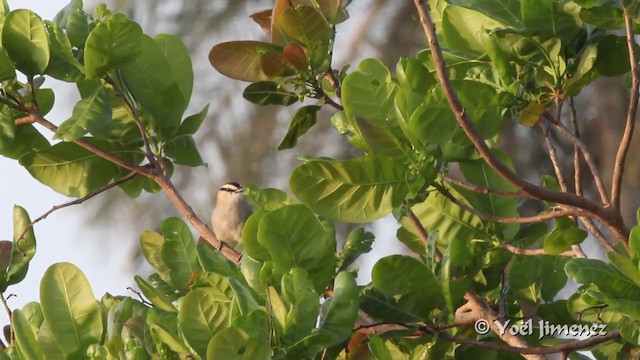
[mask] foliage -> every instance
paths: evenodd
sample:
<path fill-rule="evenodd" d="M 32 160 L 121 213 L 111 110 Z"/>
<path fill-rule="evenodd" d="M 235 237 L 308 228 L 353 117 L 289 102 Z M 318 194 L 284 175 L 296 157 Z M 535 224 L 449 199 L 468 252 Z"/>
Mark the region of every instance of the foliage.
<path fill-rule="evenodd" d="M 250 15 L 271 38 L 270 42 L 239 40 L 215 45 L 208 56 L 212 66 L 225 76 L 250 82 L 242 96 L 257 105 L 300 105 L 278 149 L 292 149 L 317 122 L 321 107 L 334 108 L 331 123 L 363 156 L 340 160 L 306 156 L 290 176 L 290 187 L 297 200 L 279 190 L 250 186 L 246 197 L 255 210 L 243 229 L 243 259 L 219 240 L 180 197 L 170 179 L 175 165 L 204 165 L 193 139 L 209 109 L 185 117 L 194 79 L 188 50 L 177 36 L 161 34 L 151 38 L 133 21 L 100 5 L 93 14 L 85 13 L 81 0 L 73 0 L 50 22 L 27 10 L 9 10 L 5 2 L 0 7 L 2 31 L 0 54 L 0 154 L 17 160 L 36 179 L 57 192 L 83 201 L 117 185 L 132 198 L 144 192 L 165 191 L 181 214 L 203 237 L 197 243 L 188 224 L 175 216 L 160 222 L 159 232 L 147 231 L 140 236 L 139 247 L 155 273 L 135 280 L 141 292 L 139 297 L 104 295 L 98 302 L 81 270 L 68 263 L 52 264 L 41 281 L 39 301 L 11 311 L 11 335 L 1 359 L 172 359 L 467 358 L 473 356 L 504 358 L 524 347 L 540 346 L 551 352 L 567 352 L 597 345 L 592 354 L 598 359 L 624 358 L 639 351 L 640 315 L 636 305 L 640 295 L 640 229 L 628 230 L 618 209 L 624 157 L 618 156 L 610 198 L 603 190 L 587 149 L 563 121 L 565 100 L 573 117 L 572 98 L 600 76 L 628 76 L 632 98 L 628 117 L 634 122 L 639 86 L 634 45 L 607 30 L 632 30 L 640 20 L 637 2 L 524 0 L 520 1 L 430 1 L 431 8 L 415 0 L 431 49 L 398 60 L 394 73 L 377 59 L 365 59 L 353 70 L 331 68 L 336 25 L 348 19 L 348 0 L 276 0 L 273 9 Z M 565 186 L 572 177 L 560 170 L 531 184 L 514 172 L 508 155 L 498 148 L 501 124 L 508 121 L 541 128 L 553 165 L 558 165 L 550 128 L 571 141 L 589 167 L 600 200 Z M 490 334 L 475 333 L 460 317 L 466 313 L 476 320 L 519 319 L 518 326 L 534 316 L 555 324 L 605 325 L 610 334 L 599 341 L 559 344 L 555 336 L 506 337 L 493 322 Z M 397 237 L 413 252 L 412 256 L 396 254 L 379 259 L 372 270 L 372 283 L 357 286 L 355 260 L 371 250 L 374 234 L 356 227 L 338 249 L 334 222 L 364 224 L 391 214 L 400 222 Z M 26 210 L 15 206 L 13 242 L 0 241 L 0 286 L 3 292 L 24 278 L 37 247 L 33 227 Z M 55 101 L 54 92 L 41 86 L 45 76 L 76 84 L 81 97 L 69 118 L 56 125 L 44 117 Z M 584 258 L 580 246 L 588 236 L 578 218 L 608 252 L 606 261 Z M 581 285 L 566 301 L 557 297 L 569 278 Z M 522 216 L 522 198 L 537 202 L 539 214 Z M 616 242 L 613 247 L 593 224 L 598 220 Z M 37 130 L 35 125 L 53 132 L 54 144 Z M 439 25 L 432 35 L 431 18 Z"/>

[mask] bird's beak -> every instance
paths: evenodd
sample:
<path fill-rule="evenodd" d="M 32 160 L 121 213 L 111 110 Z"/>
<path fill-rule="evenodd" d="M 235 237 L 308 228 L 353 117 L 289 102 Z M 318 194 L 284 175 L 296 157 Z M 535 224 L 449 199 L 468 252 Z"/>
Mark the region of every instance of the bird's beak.
<path fill-rule="evenodd" d="M 247 189 L 243 187 L 242 187 L 237 190 L 236 191 L 236 192 L 241 193 L 245 192 Z"/>

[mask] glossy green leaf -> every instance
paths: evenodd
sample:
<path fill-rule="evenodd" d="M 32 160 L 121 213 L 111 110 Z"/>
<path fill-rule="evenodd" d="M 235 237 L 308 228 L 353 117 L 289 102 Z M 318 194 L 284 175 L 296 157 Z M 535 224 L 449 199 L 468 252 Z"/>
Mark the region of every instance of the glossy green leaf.
<path fill-rule="evenodd" d="M 50 60 L 45 73 L 57 79 L 65 81 L 77 81 L 83 78 L 84 67 L 76 57 L 73 52 L 71 43 L 66 33 L 57 25 L 49 21 L 45 21 L 51 54 Z"/>
<path fill-rule="evenodd" d="M 42 351 L 42 352 L 46 359 L 61 360 L 67 359 L 62 349 L 55 339 L 49 326 L 47 322 L 48 321 L 44 321 L 41 326 L 37 334 L 38 338 L 38 342 Z"/>
<path fill-rule="evenodd" d="M 87 77 L 91 79 L 97 79 L 103 77 L 110 68 L 124 63 L 133 59 L 141 52 L 141 46 L 144 40 L 144 36 L 140 25 L 126 18 L 125 14 L 115 14 L 106 21 L 98 24 L 90 33 L 86 41 L 84 56 L 84 64 Z"/>
<path fill-rule="evenodd" d="M 625 37 L 609 34 L 602 37 L 597 44 L 597 57 L 595 62 L 595 66 L 598 72 L 604 76 L 618 76 L 626 73 L 630 70 L 629 55 Z"/>
<path fill-rule="evenodd" d="M 298 95 L 280 87 L 275 82 L 269 81 L 260 81 L 251 84 L 244 90 L 243 97 L 247 100 L 258 105 L 277 105 L 288 106 L 298 101 L 299 100 Z"/>
<path fill-rule="evenodd" d="M 181 336 L 177 334 L 177 331 L 171 331 L 174 329 L 167 329 L 166 324 L 156 323 L 151 322 L 148 325 L 149 332 L 157 339 L 156 341 L 167 347 L 174 352 L 178 354 L 183 354 L 187 356 L 190 356 L 192 352 Z M 147 355 L 143 351 L 142 354 Z"/>
<path fill-rule="evenodd" d="M 468 212 L 452 202 L 443 195 L 436 191 L 432 191 L 429 195 L 426 200 L 413 206 L 412 210 L 418 218 L 429 234 L 438 231 L 439 238 L 444 246 L 453 238 L 460 238 L 469 241 L 475 238 L 481 238 L 486 237 L 483 222 L 474 214 Z M 405 218 L 402 221 L 404 227 L 413 232 L 413 228 L 409 226 Z M 455 197 L 462 198 L 455 191 L 450 190 Z"/>
<path fill-rule="evenodd" d="M 511 105 L 512 97 L 506 93 L 500 93 L 496 94 L 495 89 L 488 85 L 473 81 L 461 80 L 452 81 L 452 85 L 465 110 L 476 126 L 482 137 L 487 138 L 493 137 L 499 132 L 503 113 L 505 109 Z M 443 145 L 450 143 L 456 131 L 459 131 L 458 123 L 448 104 L 440 86 L 435 86 L 427 95 L 424 102 L 409 119 L 409 127 L 423 142 Z"/>
<path fill-rule="evenodd" d="M 321 107 L 314 105 L 311 105 L 305 106 L 297 110 L 289 126 L 289 128 L 285 136 L 277 147 L 278 150 L 283 150 L 292 148 L 296 146 L 298 138 L 305 134 L 307 131 L 317 123 L 317 114 Z"/>
<path fill-rule="evenodd" d="M 565 91 L 567 95 L 574 96 L 578 94 L 581 89 L 591 83 L 598 75 L 595 69 L 595 65 L 598 54 L 598 49 L 596 45 L 591 44 L 586 46 L 580 54 L 580 59 L 575 71 L 565 84 Z"/>
<path fill-rule="evenodd" d="M 263 81 L 268 79 L 260 67 L 259 63 L 261 55 L 267 52 L 274 51 L 278 52 L 282 50 L 279 46 L 274 45 L 270 43 L 254 41 L 232 41 L 218 44 L 213 47 L 209 54 L 209 60 L 212 65 L 217 71 L 226 76 L 234 79 L 251 82 Z"/>
<path fill-rule="evenodd" d="M 586 23 L 608 30 L 617 30 L 625 28 L 623 10 L 617 6 L 597 6 L 590 8 L 582 8 L 579 13 L 580 19 Z"/>
<path fill-rule="evenodd" d="M 254 210 L 274 210 L 285 205 L 293 205 L 297 203 L 290 195 L 281 190 L 273 188 L 260 188 L 257 186 L 252 184 L 244 185 L 247 190 L 244 194 L 244 199 L 251 205 Z"/>
<path fill-rule="evenodd" d="M 51 335 L 67 357 L 78 358 L 84 354 L 88 346 L 99 342 L 102 336 L 103 326 L 100 308 L 94 296 L 89 283 L 82 271 L 70 263 L 58 263 L 49 267 L 45 272 L 40 284 L 40 300 L 44 317 L 51 330 Z"/>
<path fill-rule="evenodd" d="M 180 218 L 172 217 L 163 221 L 159 226 L 165 240 L 161 250 L 161 258 L 170 271 L 171 284 L 182 293 L 186 293 L 189 285 L 189 281 L 193 274 L 202 270 L 196 250 L 196 245 L 189 227 Z"/>
<path fill-rule="evenodd" d="M 636 258 L 640 258 L 640 226 L 636 225 L 631 230 L 629 237 L 629 246 L 631 254 Z"/>
<path fill-rule="evenodd" d="M 296 267 L 291 269 L 290 271 L 282 276 L 281 285 L 281 293 L 284 300 L 289 306 L 284 325 L 283 334 L 288 343 L 292 343 L 297 341 L 311 332 L 315 326 L 318 318 L 319 300 L 319 296 L 314 287 L 314 285 L 309 278 L 307 272 L 301 268 Z"/>
<path fill-rule="evenodd" d="M 178 320 L 183 333 L 189 343 L 202 357 L 206 356 L 208 343 L 212 336 L 226 326 L 230 318 L 230 310 L 231 305 L 230 300 L 226 295 L 215 288 L 196 288 L 189 292 L 182 300 L 178 316 Z"/>
<path fill-rule="evenodd" d="M 447 0 L 448 3 L 474 10 L 505 24 L 515 28 L 520 28 L 523 24 L 520 16 L 521 10 L 520 5 L 520 1 L 510 0 Z"/>
<path fill-rule="evenodd" d="M 42 19 L 30 10 L 20 9 L 11 12 L 5 16 L 2 32 L 2 45 L 14 62 L 17 69 L 28 76 L 33 76 L 37 74 L 43 74 L 49 62 L 50 57 L 49 48 L 46 31 Z"/>
<path fill-rule="evenodd" d="M 266 340 L 249 337 L 248 333 L 241 329 L 230 327 L 221 331 L 211 338 L 207 348 L 207 360 L 223 359 L 236 360 L 268 360 L 272 358 L 272 352 L 271 348 Z"/>
<path fill-rule="evenodd" d="M 352 274 L 346 271 L 342 271 L 336 275 L 333 289 L 334 293 L 333 297 L 326 300 L 327 303 L 323 304 L 324 309 L 320 326 L 320 331 L 331 335 L 333 345 L 337 344 L 345 340 L 351 335 L 354 324 L 358 316 L 359 303 L 358 290 L 357 284 Z"/>
<path fill-rule="evenodd" d="M 632 300 L 640 298 L 640 286 L 636 285 L 632 280 L 606 263 L 599 260 L 591 259 L 571 259 L 565 266 L 566 273 L 576 281 L 582 284 L 595 284 L 603 292 L 612 298 L 616 298 Z"/>
<path fill-rule="evenodd" d="M 204 165 L 204 162 L 201 157 L 195 141 L 191 135 L 181 135 L 172 139 L 165 144 L 164 150 L 166 155 L 173 160 L 175 164 L 177 164 L 194 167 Z"/>
<path fill-rule="evenodd" d="M 554 297 L 566 284 L 567 276 L 562 270 L 567 261 L 567 257 L 551 256 L 518 256 L 513 259 L 509 271 L 508 277 L 511 288 L 517 298 L 531 304 L 539 304 L 542 300 L 551 301 Z"/>
<path fill-rule="evenodd" d="M 153 305 L 159 309 L 170 312 L 177 312 L 177 310 L 168 297 L 160 291 L 156 289 L 142 278 L 138 276 L 134 276 L 134 279 L 139 288 L 145 296 Z"/>
<path fill-rule="evenodd" d="M 554 255 L 562 253 L 564 251 L 570 250 L 572 245 L 580 243 L 587 237 L 588 233 L 584 230 L 580 229 L 574 221 L 568 218 L 557 218 L 553 230 L 544 238 L 543 247 L 546 253 Z"/>
<path fill-rule="evenodd" d="M 164 56 L 168 61 L 174 76 L 177 82 L 186 104 L 188 104 L 191 98 L 194 78 L 191 59 L 187 48 L 181 39 L 181 38 L 175 35 L 159 34 L 154 37 L 154 38 Z"/>
<path fill-rule="evenodd" d="M 637 0 L 621 0 L 621 2 L 626 11 L 629 15 L 636 23 L 640 21 L 640 2 Z"/>
<path fill-rule="evenodd" d="M 115 177 L 119 177 L 121 170 L 118 166 L 73 143 L 62 142 L 43 150 L 25 154 L 20 159 L 20 164 L 25 167 L 34 178 L 62 194 L 73 197 L 81 197 L 106 184 Z M 136 164 L 144 157 L 137 148 L 128 147 L 115 142 L 95 139 L 84 139 L 88 142 L 104 151 L 109 152 L 121 158 Z"/>
<path fill-rule="evenodd" d="M 264 210 L 256 210 L 246 221 L 243 230 L 243 244 L 244 252 L 253 259 L 260 261 L 266 261 L 271 258 L 269 251 L 258 241 L 258 233 L 261 220 L 268 212 Z"/>
<path fill-rule="evenodd" d="M 579 9 L 577 5 L 568 4 L 551 0 L 521 0 L 521 16 L 524 24 L 529 31 L 534 32 L 543 36 L 553 36 L 558 37 L 569 43 L 581 26 L 581 22 L 577 16 Z"/>
<path fill-rule="evenodd" d="M 374 234 L 361 227 L 358 227 L 350 232 L 345 242 L 339 255 L 339 271 L 346 270 L 353 262 L 357 260 L 360 255 L 368 253 L 372 250 L 372 245 L 375 237 Z"/>
<path fill-rule="evenodd" d="M 366 156 L 359 158 L 342 161 L 311 161 L 296 168 L 291 175 L 290 184 L 293 193 L 306 205 L 319 214 L 328 218 L 344 222 L 363 223 L 375 220 L 387 215 L 404 200 L 409 190 L 405 181 L 406 171 L 406 166 L 391 157 L 379 156 Z"/>
<path fill-rule="evenodd" d="M 442 30 L 446 46 L 454 50 L 478 54 L 484 53 L 484 48 L 482 35 L 485 31 L 504 26 L 503 24 L 479 12 L 462 7 L 456 6 L 449 6 L 445 8 L 442 20 Z"/>
<path fill-rule="evenodd" d="M 325 18 L 319 10 L 311 6 L 303 6 L 291 7 L 282 12 L 280 20 L 281 28 L 288 37 L 303 45 L 310 50 L 310 64 L 313 69 L 324 70 L 326 63 L 329 59 L 329 48 L 333 31 Z"/>
<path fill-rule="evenodd" d="M 31 124 L 25 124 L 15 127 L 15 120 L 22 116 L 20 114 L 10 109 L 4 108 L 0 113 L 0 154 L 13 159 L 18 159 L 26 153 L 45 149 L 49 147 L 49 143 L 45 137 Z"/>
<path fill-rule="evenodd" d="M 19 309 L 14 309 L 11 314 L 11 324 L 13 329 L 17 351 L 21 358 L 26 359 L 35 360 L 44 359 L 44 358 L 36 339 L 36 335 L 32 327 L 23 312 Z"/>
<path fill-rule="evenodd" d="M 31 260 L 35 254 L 36 248 L 36 241 L 33 228 L 31 225 L 31 221 L 29 216 L 25 209 L 17 205 L 14 205 L 13 214 L 13 245 L 11 249 L 10 264 L 6 271 L 6 284 L 4 284 L 2 291 L 6 291 L 6 285 L 10 285 L 18 283 L 24 279 L 27 273 L 29 266 Z"/>
<path fill-rule="evenodd" d="M 275 281 L 280 281 L 281 277 L 293 267 L 300 267 L 307 271 L 317 291 L 322 291 L 333 277 L 336 262 L 335 253 L 335 231 L 329 223 L 321 223 L 311 211 L 301 205 L 288 205 L 272 211 L 262 217 L 258 231 L 258 242 L 269 251 L 272 263 L 272 270 Z"/>
<path fill-rule="evenodd" d="M 640 272 L 636 264 L 632 260 L 627 257 L 616 252 L 607 252 L 607 260 L 613 265 L 622 273 L 631 279 L 636 285 L 640 286 Z"/>
<path fill-rule="evenodd" d="M 191 135 L 195 134 L 208 114 L 210 104 L 207 104 L 200 112 L 195 114 L 191 115 L 184 119 L 179 128 L 176 135 Z"/>
<path fill-rule="evenodd" d="M 443 304 L 442 291 L 438 281 L 433 273 L 427 266 L 418 260 L 407 256 L 399 255 L 391 255 L 381 259 L 374 265 L 371 276 L 374 286 L 387 296 L 393 297 L 398 301 L 397 306 L 409 313 L 420 318 L 427 319 L 430 311 L 435 308 L 439 307 Z"/>
<path fill-rule="evenodd" d="M 368 335 L 369 344 L 368 345 L 369 351 L 374 355 L 375 359 L 384 360 L 393 360 L 392 356 L 390 351 L 385 344 L 385 342 L 380 336 L 373 334 Z"/>
<path fill-rule="evenodd" d="M 82 11 L 83 7 L 83 0 L 72 0 L 54 16 L 53 22 L 61 28 L 64 29 L 66 25 L 71 14 L 77 11 Z"/>
<path fill-rule="evenodd" d="M 213 272 L 220 275 L 238 280 L 242 283 L 246 283 L 246 280 L 238 268 L 236 264 L 232 262 L 210 246 L 205 244 L 197 244 L 196 249 L 199 261 L 204 271 Z"/>
<path fill-rule="evenodd" d="M 164 243 L 164 239 L 161 234 L 153 231 L 144 231 L 139 239 L 140 250 L 149 265 L 153 267 L 163 280 L 167 282 L 170 281 L 170 270 L 161 258 L 161 250 Z"/>
<path fill-rule="evenodd" d="M 109 90 L 105 87 L 98 87 L 95 92 L 79 101 L 74 107 L 72 116 L 61 124 L 58 129 L 54 138 L 63 140 L 69 142 L 76 140 L 83 136 L 87 133 L 104 126 L 111 120 L 112 116 Z"/>
<path fill-rule="evenodd" d="M 169 140 L 180 126 L 180 122 L 187 105 L 176 76 L 173 72 L 171 63 L 163 53 L 159 45 L 150 37 L 144 35 L 137 46 L 139 51 L 137 56 L 119 66 L 126 86 L 145 111 L 151 115 L 151 127 L 157 133 L 161 140 Z"/>
<path fill-rule="evenodd" d="M 66 25 L 66 31 L 72 45 L 80 49 L 84 49 L 87 40 L 92 30 L 96 25 L 83 10 L 77 10 L 70 13 Z"/>
<path fill-rule="evenodd" d="M 14 65 L 6 50 L 0 46 L 0 81 L 12 80 L 16 78 L 16 70 Z"/>

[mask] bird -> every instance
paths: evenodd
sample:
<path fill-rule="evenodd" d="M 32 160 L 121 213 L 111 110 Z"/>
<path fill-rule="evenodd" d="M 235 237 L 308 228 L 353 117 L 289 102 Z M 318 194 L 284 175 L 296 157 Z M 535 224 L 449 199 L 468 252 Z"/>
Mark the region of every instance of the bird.
<path fill-rule="evenodd" d="M 211 221 L 214 233 L 219 241 L 223 241 L 228 245 L 241 252 L 242 248 L 242 232 L 245 222 L 252 213 L 252 207 L 243 198 L 243 193 L 246 189 L 236 182 L 229 182 L 224 184 L 219 188 L 216 199 L 216 204 L 212 214 Z"/>

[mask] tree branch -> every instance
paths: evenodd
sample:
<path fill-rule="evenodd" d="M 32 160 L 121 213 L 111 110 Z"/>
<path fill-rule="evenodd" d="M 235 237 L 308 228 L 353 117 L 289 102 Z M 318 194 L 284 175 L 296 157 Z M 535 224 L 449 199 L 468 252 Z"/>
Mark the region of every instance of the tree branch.
<path fill-rule="evenodd" d="M 445 175 L 441 175 L 444 180 L 449 183 L 457 185 L 469 190 L 479 193 L 484 194 L 496 195 L 511 198 L 518 198 L 523 199 L 538 200 L 538 198 L 525 193 L 515 191 L 511 191 L 492 189 L 468 183 Z"/>
<path fill-rule="evenodd" d="M 501 248 L 514 254 L 519 255 L 537 256 L 544 255 L 550 255 L 543 250 L 545 249 L 531 249 L 521 248 L 508 244 L 501 244 L 500 247 Z M 554 254 L 558 256 L 575 257 L 585 257 L 581 255 L 573 250 L 569 250 L 571 251 L 566 251 L 559 254 Z"/>
<path fill-rule="evenodd" d="M 625 127 L 616 156 L 614 165 L 612 183 L 611 196 L 613 207 L 620 210 L 620 197 L 625 160 L 629 149 L 634 130 L 636 116 L 638 104 L 638 97 L 640 94 L 640 80 L 638 72 L 637 61 L 635 53 L 635 42 L 633 28 L 633 22 L 627 10 L 628 9 L 624 9 L 625 28 L 626 32 L 632 82 L 629 104 L 627 114 Z"/>
<path fill-rule="evenodd" d="M 427 3 L 421 0 L 413 0 L 418 11 L 423 29 L 426 35 L 433 59 L 438 79 L 452 111 L 457 119 L 458 123 L 477 150 L 490 167 L 506 180 L 522 191 L 537 198 L 585 210 L 612 228 L 621 242 L 626 242 L 629 231 L 624 224 L 620 214 L 593 201 L 570 193 L 564 193 L 551 190 L 535 185 L 521 178 L 494 156 L 475 126 L 465 112 L 453 89 L 447 73 L 446 67 L 440 46 L 437 40 L 434 26 L 429 16 L 429 7 Z"/>
<path fill-rule="evenodd" d="M 567 185 L 558 160 L 556 149 L 551 141 L 548 124 L 543 121 L 538 122 L 542 131 L 549 157 L 553 167 L 554 171 L 562 192 L 567 192 Z"/>

